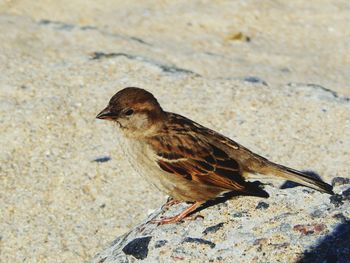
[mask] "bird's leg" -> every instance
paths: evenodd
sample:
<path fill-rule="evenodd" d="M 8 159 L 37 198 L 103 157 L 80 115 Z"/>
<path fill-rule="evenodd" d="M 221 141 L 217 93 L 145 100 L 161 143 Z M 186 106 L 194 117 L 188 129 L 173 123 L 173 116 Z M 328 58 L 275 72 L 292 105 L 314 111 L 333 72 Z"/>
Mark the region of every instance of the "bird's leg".
<path fill-rule="evenodd" d="M 162 210 L 164 209 L 168 209 L 172 206 L 180 203 L 182 202 L 171 197 L 170 196 L 167 200 L 167 202 L 162 206 Z"/>
<path fill-rule="evenodd" d="M 196 202 L 193 204 L 184 210 L 184 211 L 177 215 L 172 217 L 164 218 L 157 220 L 152 220 L 151 223 L 156 223 L 161 225 L 166 224 L 176 223 L 180 221 L 186 217 L 192 212 L 198 208 L 202 203 L 203 202 Z"/>

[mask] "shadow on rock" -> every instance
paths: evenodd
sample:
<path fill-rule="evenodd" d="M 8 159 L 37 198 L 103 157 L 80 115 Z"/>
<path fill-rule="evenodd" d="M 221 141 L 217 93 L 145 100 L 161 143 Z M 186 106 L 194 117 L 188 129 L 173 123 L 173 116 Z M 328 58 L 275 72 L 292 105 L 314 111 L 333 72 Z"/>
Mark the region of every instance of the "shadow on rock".
<path fill-rule="evenodd" d="M 230 192 L 226 193 L 221 197 L 217 198 L 213 200 L 209 200 L 206 202 L 201 206 L 191 213 L 192 214 L 196 213 L 209 207 L 222 203 L 226 202 L 226 201 L 236 197 L 243 196 L 254 196 L 258 197 L 267 198 L 269 197 L 269 195 L 264 189 L 263 191 L 263 186 L 264 184 L 259 181 L 254 181 L 256 182 L 249 182 L 250 186 L 255 189 L 255 193 L 253 194 L 246 194 L 239 192 Z"/>
<path fill-rule="evenodd" d="M 304 185 L 295 182 L 289 181 L 287 181 L 281 185 L 280 189 L 286 189 L 293 188 L 298 186 L 302 186 Z M 314 171 L 306 170 L 308 171 L 303 171 L 301 172 L 316 179 L 322 180 L 321 176 L 317 173 Z"/>
<path fill-rule="evenodd" d="M 340 224 L 335 228 L 333 232 L 319 240 L 316 245 L 312 248 L 305 251 L 303 256 L 297 261 L 298 263 L 315 262 L 324 262 L 328 263 L 343 262 L 350 262 L 350 219 L 346 219 Z"/>

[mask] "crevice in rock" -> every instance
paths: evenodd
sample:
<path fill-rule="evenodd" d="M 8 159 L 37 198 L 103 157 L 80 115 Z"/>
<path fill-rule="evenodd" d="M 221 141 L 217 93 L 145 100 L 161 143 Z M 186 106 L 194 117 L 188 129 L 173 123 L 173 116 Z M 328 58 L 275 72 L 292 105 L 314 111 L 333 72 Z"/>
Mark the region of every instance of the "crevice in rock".
<path fill-rule="evenodd" d="M 179 74 L 177 73 L 184 74 L 191 74 L 196 76 L 200 76 L 199 74 L 187 69 L 180 68 L 176 66 L 163 64 L 159 62 L 141 56 L 124 53 L 121 52 L 115 53 L 93 52 L 91 55 L 90 60 L 97 60 L 106 58 L 125 57 L 131 60 L 135 60 L 150 64 L 159 68 L 164 72 L 168 73 Z"/>
<path fill-rule="evenodd" d="M 348 103 L 349 101 L 350 103 L 350 97 L 345 95 L 341 95 L 338 93 L 330 89 L 329 89 L 317 84 L 307 83 L 296 83 L 292 82 L 294 83 L 288 83 L 287 86 L 294 87 L 309 87 L 316 90 L 325 92 L 326 93 L 330 95 L 339 101 Z"/>
<path fill-rule="evenodd" d="M 130 36 L 126 36 L 114 33 L 111 33 L 107 31 L 99 29 L 98 27 L 94 26 L 81 26 L 68 23 L 66 23 L 58 21 L 54 21 L 46 19 L 43 19 L 38 22 L 39 25 L 46 26 L 52 26 L 54 30 L 71 31 L 74 29 L 85 31 L 89 30 L 96 31 L 102 34 L 107 36 L 114 37 L 130 41 L 133 41 L 144 45 L 151 46 L 153 46 L 151 44 L 138 37 Z"/>

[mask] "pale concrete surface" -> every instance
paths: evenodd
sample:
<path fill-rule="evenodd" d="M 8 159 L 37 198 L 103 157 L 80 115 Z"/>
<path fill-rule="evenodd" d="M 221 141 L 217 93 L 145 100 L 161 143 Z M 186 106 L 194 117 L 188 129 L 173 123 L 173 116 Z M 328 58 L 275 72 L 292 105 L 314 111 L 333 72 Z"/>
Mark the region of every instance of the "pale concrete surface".
<path fill-rule="evenodd" d="M 349 61 L 349 5 L 348 1 L 315 1 L 308 3 L 293 0 L 293 5 L 286 1 L 249 1 L 167 2 L 145 3 L 117 1 L 1 1 L 0 6 L 0 68 L 1 110 L 0 230 L 0 245 L 1 261 L 79 262 L 88 260 L 118 235 L 124 233 L 165 201 L 164 197 L 151 188 L 134 173 L 117 147 L 116 133 L 112 126 L 93 119 L 115 92 L 126 86 L 140 86 L 154 93 L 165 109 L 178 112 L 214 129 L 218 130 L 271 159 L 301 169 L 310 168 L 319 172 L 328 183 L 335 176 L 349 177 L 349 109 L 346 95 L 350 95 L 348 67 Z M 338 100 L 333 100 L 334 95 L 317 87 L 285 86 L 291 82 L 317 83 L 335 92 Z M 269 85 L 252 84 L 239 80 L 249 76 L 256 76 Z M 111 161 L 102 163 L 92 162 L 99 156 L 111 156 Z M 94 52 L 114 53 L 94 59 Z"/>

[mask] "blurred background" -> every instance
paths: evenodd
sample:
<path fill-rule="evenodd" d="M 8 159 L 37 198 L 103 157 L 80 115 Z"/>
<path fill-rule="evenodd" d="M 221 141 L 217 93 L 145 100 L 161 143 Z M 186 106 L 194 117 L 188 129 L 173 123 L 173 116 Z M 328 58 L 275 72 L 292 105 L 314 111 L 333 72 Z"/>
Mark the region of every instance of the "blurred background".
<path fill-rule="evenodd" d="M 148 1 L 24 0 L 1 0 L 0 5 L 0 68 L 1 110 L 0 225 L 0 261 L 80 262 L 88 260 L 116 236 L 124 233 L 162 203 L 165 198 L 141 180 L 128 165 L 118 146 L 115 132 L 112 126 L 93 119 L 115 92 L 126 86 L 139 86 L 152 91 L 166 109 L 179 112 L 228 135 L 266 156 L 299 168 L 315 167 L 324 171 L 326 176 L 344 173 L 350 147 L 343 147 L 349 133 L 348 110 L 334 110 L 332 117 L 311 119 L 316 108 L 286 99 L 285 86 L 292 90 L 294 84 L 311 84 L 335 97 L 347 99 L 350 94 L 350 26 L 350 2 L 346 0 L 289 1 L 285 0 Z M 278 126 L 260 119 L 275 114 L 278 121 L 290 118 L 290 126 Z M 320 145 L 332 145 L 325 156 L 311 158 L 309 163 L 304 163 L 305 157 L 321 150 Z M 259 107 L 274 105 L 265 115 L 259 115 Z M 290 117 L 284 104 L 293 109 L 296 117 Z M 254 92 L 255 86 L 244 87 L 258 83 L 260 91 Z M 289 146 L 288 138 L 296 141 L 296 145 Z M 281 144 L 281 148 L 271 149 L 271 145 Z M 237 112 L 253 110 L 243 116 Z M 294 151 L 301 153 L 291 161 Z M 301 116 L 307 116 L 305 123 L 300 121 Z M 239 87 L 236 92 L 232 92 L 232 87 Z M 306 127 L 315 127 L 311 133 Z M 318 130 L 324 126 L 323 135 Z M 231 129 L 239 124 L 241 128 Z"/>

